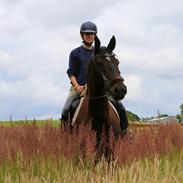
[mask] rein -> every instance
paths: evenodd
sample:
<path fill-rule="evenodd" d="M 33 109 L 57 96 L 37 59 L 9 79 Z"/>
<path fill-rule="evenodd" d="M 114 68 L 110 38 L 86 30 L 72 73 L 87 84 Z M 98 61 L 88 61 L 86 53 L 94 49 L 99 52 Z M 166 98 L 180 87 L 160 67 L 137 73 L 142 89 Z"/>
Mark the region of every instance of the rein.
<path fill-rule="evenodd" d="M 104 98 L 110 96 L 105 94 L 103 95 L 102 95 L 94 97 L 89 97 L 87 96 L 85 97 L 91 100 L 96 100 L 102 98 Z"/>

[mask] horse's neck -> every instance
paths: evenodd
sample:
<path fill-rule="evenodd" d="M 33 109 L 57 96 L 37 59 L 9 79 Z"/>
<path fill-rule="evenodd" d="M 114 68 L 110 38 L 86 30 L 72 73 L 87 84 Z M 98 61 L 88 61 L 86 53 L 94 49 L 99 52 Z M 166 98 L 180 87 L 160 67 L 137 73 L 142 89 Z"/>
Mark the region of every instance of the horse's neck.
<path fill-rule="evenodd" d="M 104 122 L 105 119 L 108 112 L 108 101 L 106 96 L 105 98 L 105 93 L 104 82 L 102 77 L 98 71 L 97 70 L 93 70 L 93 74 L 92 72 L 91 75 L 93 77 L 88 78 L 90 79 L 88 83 L 88 94 L 89 102 L 88 104 L 90 116 L 94 121 L 99 121 Z"/>
<path fill-rule="evenodd" d="M 99 97 L 105 94 L 104 80 L 103 79 L 101 75 L 96 68 L 93 68 L 93 73 L 91 73 L 90 78 L 88 85 L 89 91 L 90 89 L 89 93 L 89 97 Z"/>

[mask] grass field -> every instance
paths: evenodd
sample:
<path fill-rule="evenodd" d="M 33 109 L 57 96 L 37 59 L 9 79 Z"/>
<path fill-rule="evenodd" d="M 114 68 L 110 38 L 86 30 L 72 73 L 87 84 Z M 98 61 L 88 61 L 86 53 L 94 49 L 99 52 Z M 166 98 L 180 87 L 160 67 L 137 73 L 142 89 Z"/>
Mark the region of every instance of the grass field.
<path fill-rule="evenodd" d="M 84 182 L 99 183 L 103 182 L 146 183 L 152 182 L 169 183 L 182 182 L 183 178 L 183 128 L 181 125 L 174 123 L 166 125 L 160 125 L 144 127 L 136 125 L 131 125 L 127 134 L 124 139 L 119 139 L 116 143 L 111 136 L 111 142 L 114 148 L 114 160 L 109 165 L 104 158 L 94 167 L 95 149 L 95 134 L 88 127 L 82 126 L 78 130 L 74 130 L 72 134 L 64 129 L 59 127 L 59 121 L 52 121 L 42 121 L 10 123 L 5 122 L 1 123 L 0 130 L 0 182 L 5 183 L 20 183 L 42 183 L 70 182 L 77 183 Z"/>
<path fill-rule="evenodd" d="M 60 120 L 54 120 L 50 119 L 42 120 L 37 120 L 33 119 L 35 120 L 25 120 L 9 121 L 0 121 L 0 125 L 3 126 L 8 126 L 6 127 L 13 126 L 17 126 L 21 125 L 30 124 L 36 123 L 37 126 L 45 126 L 43 125 L 48 124 L 54 127 L 59 127 L 60 123 Z"/>

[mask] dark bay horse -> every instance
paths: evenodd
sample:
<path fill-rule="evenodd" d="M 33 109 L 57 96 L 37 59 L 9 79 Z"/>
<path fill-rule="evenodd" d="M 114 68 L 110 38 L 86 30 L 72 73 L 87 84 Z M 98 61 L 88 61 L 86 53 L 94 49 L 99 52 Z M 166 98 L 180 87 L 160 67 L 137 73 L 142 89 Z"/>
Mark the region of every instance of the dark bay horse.
<path fill-rule="evenodd" d="M 107 47 L 101 46 L 100 40 L 96 36 L 95 43 L 95 49 L 94 54 L 91 59 L 88 66 L 87 83 L 87 91 L 86 96 L 81 104 L 80 110 L 78 113 L 77 117 L 72 124 L 74 125 L 78 125 L 81 123 L 91 123 L 92 129 L 96 130 L 97 144 L 97 148 L 101 147 L 100 146 L 101 142 L 103 142 L 102 149 L 109 141 L 109 132 L 111 127 L 115 134 L 122 134 L 119 117 L 114 108 L 109 101 L 108 98 L 111 97 L 116 100 L 120 100 L 124 98 L 127 92 L 127 89 L 124 83 L 124 79 L 121 77 L 120 72 L 118 66 L 119 62 L 114 53 L 113 52 L 116 44 L 116 40 L 114 36 L 113 36 L 110 41 Z M 100 150 L 102 154 L 107 154 L 106 150 Z M 102 136 L 105 136 L 105 139 L 102 139 Z M 124 125 L 124 128 L 127 128 L 127 126 Z M 102 135 L 103 132 L 106 135 Z"/>

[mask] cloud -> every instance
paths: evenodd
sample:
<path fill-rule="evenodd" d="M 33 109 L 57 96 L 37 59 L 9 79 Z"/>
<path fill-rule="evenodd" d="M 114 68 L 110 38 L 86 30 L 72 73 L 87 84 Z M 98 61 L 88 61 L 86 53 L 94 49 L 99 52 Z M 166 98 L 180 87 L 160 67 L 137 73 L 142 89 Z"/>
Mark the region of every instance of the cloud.
<path fill-rule="evenodd" d="M 6 52 L 5 52 L 1 50 L 0 51 L 0 68 L 5 67 L 9 64 L 10 64 L 12 56 Z"/>
<path fill-rule="evenodd" d="M 183 46 L 182 1 L 178 0 L 171 1 L 159 0 L 149 1 L 141 0 L 135 1 L 131 0 L 115 1 L 104 0 L 87 2 L 88 1 L 63 1 L 55 0 L 51 1 L 35 0 L 28 1 L 22 0 L 2 0 L 0 3 L 0 66 L 0 101 L 1 99 L 0 119 L 8 119 L 11 114 L 16 118 L 50 116 L 58 116 L 65 101 L 70 84 L 66 74 L 68 63 L 69 52 L 81 43 L 79 32 L 80 24 L 87 20 L 93 21 L 97 24 L 99 31 L 98 35 L 103 45 L 107 45 L 113 34 L 116 36 L 117 42 L 115 52 L 118 56 L 120 61 L 120 69 L 128 89 L 128 93 L 124 101 L 126 108 L 136 113 L 140 116 L 156 115 L 158 109 L 164 113 L 173 114 L 179 113 L 179 106 L 183 100 L 181 92 L 183 91 L 182 85 L 183 55 L 182 48 Z"/>

